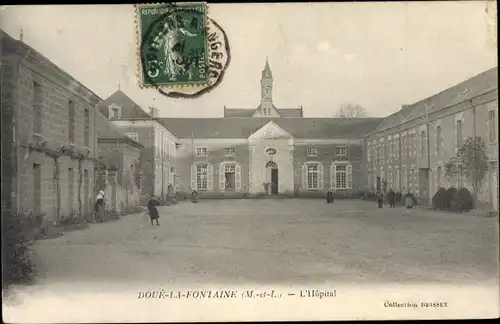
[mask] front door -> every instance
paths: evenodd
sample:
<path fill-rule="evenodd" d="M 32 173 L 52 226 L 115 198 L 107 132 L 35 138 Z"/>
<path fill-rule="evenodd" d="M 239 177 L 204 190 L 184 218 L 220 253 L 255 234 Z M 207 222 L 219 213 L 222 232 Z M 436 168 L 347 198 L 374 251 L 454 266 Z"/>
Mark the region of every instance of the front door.
<path fill-rule="evenodd" d="M 272 170 L 271 168 L 271 193 L 274 194 L 278 194 L 278 170 L 277 168 L 273 168 Z"/>

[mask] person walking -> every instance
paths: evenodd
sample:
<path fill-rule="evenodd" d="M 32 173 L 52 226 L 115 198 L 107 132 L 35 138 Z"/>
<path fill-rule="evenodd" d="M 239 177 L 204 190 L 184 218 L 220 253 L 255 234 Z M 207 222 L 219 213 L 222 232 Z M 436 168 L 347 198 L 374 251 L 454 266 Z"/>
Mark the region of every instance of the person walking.
<path fill-rule="evenodd" d="M 383 201 L 384 197 L 382 191 L 379 189 L 378 188 L 376 195 L 377 202 L 378 204 L 378 208 L 383 208 Z"/>
<path fill-rule="evenodd" d="M 405 206 L 407 209 L 408 214 L 409 214 L 414 205 L 414 202 L 413 195 L 408 191 L 404 197 L 405 205 Z"/>
<path fill-rule="evenodd" d="M 96 195 L 95 210 L 95 220 L 101 222 L 105 221 L 104 220 L 105 212 L 104 192 L 105 191 L 100 190 L 97 196 Z"/>
<path fill-rule="evenodd" d="M 387 197 L 390 207 L 391 208 L 395 208 L 395 193 L 392 188 L 390 188 L 388 194 L 387 192 Z"/>
<path fill-rule="evenodd" d="M 151 226 L 154 226 L 154 220 L 156 220 L 156 225 L 159 226 L 159 212 L 157 208 L 158 204 L 159 206 L 159 201 L 156 197 L 152 196 L 148 201 L 147 205 L 148 211 L 150 218 L 151 222 Z"/>

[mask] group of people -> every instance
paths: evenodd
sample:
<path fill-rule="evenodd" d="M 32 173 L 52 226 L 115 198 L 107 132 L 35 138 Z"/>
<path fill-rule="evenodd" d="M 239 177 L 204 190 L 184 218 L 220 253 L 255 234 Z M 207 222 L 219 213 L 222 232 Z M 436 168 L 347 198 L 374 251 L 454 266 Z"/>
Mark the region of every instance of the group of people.
<path fill-rule="evenodd" d="M 402 196 L 404 200 L 405 206 L 408 209 L 412 209 L 414 205 L 413 197 L 411 193 L 405 189 L 403 189 Z M 396 194 L 391 187 L 387 193 L 386 196 L 390 208 L 396 208 Z M 383 208 L 384 194 L 381 189 L 377 189 L 376 195 L 376 200 L 379 208 Z M 329 189 L 326 194 L 326 203 L 333 203 L 335 196 L 333 189 Z"/>
<path fill-rule="evenodd" d="M 405 207 L 408 209 L 412 209 L 414 205 L 414 200 L 412 194 L 404 188 L 402 192 L 402 196 L 404 200 Z M 390 188 L 386 195 L 387 200 L 389 204 L 389 208 L 394 208 L 396 207 L 395 202 L 396 204 L 396 193 L 392 190 L 394 189 Z M 376 195 L 377 205 L 378 203 L 378 208 L 383 208 L 384 197 L 384 193 L 379 189 L 377 189 Z"/>

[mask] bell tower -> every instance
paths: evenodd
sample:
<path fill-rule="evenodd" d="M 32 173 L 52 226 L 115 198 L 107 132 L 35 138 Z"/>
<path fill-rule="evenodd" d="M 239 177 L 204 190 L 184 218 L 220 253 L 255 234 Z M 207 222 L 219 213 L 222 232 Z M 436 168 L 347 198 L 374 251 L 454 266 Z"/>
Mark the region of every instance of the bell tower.
<path fill-rule="evenodd" d="M 264 69 L 262 72 L 261 83 L 261 103 L 267 102 L 268 103 L 272 103 L 272 93 L 273 81 L 271 69 L 270 69 L 267 57 L 266 56 L 266 61 Z"/>

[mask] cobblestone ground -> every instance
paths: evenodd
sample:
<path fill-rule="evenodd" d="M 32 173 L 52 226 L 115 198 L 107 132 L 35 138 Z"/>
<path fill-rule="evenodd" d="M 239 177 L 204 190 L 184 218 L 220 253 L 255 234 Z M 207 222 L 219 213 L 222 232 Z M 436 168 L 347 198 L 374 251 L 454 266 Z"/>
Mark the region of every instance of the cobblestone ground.
<path fill-rule="evenodd" d="M 60 282 L 160 282 L 164 284 L 231 284 L 248 283 L 271 284 L 318 284 L 330 282 L 345 283 L 484 283 L 496 278 L 498 263 L 498 220 L 466 214 L 441 213 L 414 209 L 410 215 L 404 215 L 404 208 L 388 209 L 377 209 L 374 202 L 345 200 L 326 205 L 323 200 L 302 199 L 276 200 L 203 200 L 196 204 L 185 202 L 160 209 L 160 226 L 151 227 L 146 213 L 124 216 L 121 220 L 91 225 L 89 229 L 66 233 L 63 237 L 36 242 L 36 251 L 41 273 L 41 283 Z"/>

